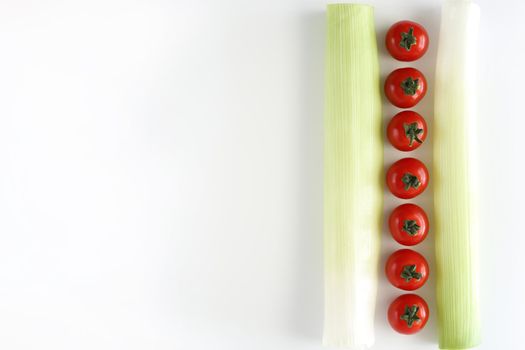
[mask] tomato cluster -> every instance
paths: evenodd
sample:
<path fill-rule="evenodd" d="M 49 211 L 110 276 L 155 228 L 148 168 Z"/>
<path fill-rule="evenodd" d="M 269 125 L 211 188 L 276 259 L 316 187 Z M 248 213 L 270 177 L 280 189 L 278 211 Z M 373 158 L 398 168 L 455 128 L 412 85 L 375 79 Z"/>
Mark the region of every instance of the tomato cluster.
<path fill-rule="evenodd" d="M 423 286 L 429 277 L 429 266 L 424 256 L 411 249 L 400 249 L 391 254 L 385 265 L 385 275 L 392 285 L 402 290 L 413 291 Z M 429 173 L 425 165 L 417 158 L 407 157 L 394 162 L 387 171 L 386 178 L 387 185 L 391 193 L 400 199 L 411 199 L 422 193 L 428 187 Z M 395 59 L 402 61 L 413 61 L 423 56 L 427 50 L 429 41 L 427 32 L 421 25 L 410 21 L 401 21 L 393 25 L 389 30 L 386 37 L 386 48 Z M 398 68 L 386 77 L 384 88 L 385 96 L 395 106 L 401 108 L 412 108 L 425 96 L 427 89 L 427 82 L 423 74 L 415 68 Z M 405 203 L 394 209 L 389 217 L 388 224 L 392 237 L 399 243 L 406 246 L 413 246 L 425 240 L 429 230 L 429 220 L 423 209 L 415 204 Z M 387 127 L 387 138 L 396 149 L 405 152 L 414 150 L 421 146 L 427 138 L 428 132 L 425 119 L 415 111 L 407 110 L 398 113 L 392 118 Z M 416 294 L 403 294 L 393 301 L 388 310 L 388 319 L 391 326 L 397 331 L 403 334 L 414 334 L 425 326 L 429 315 L 427 303 Z"/>

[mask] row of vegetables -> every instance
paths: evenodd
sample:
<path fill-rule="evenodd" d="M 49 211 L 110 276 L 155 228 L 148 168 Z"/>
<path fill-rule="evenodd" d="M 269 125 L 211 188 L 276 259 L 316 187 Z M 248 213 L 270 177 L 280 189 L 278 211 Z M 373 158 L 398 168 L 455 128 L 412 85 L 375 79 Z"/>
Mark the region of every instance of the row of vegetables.
<path fill-rule="evenodd" d="M 323 341 L 326 345 L 362 349 L 371 347 L 374 342 L 374 314 L 378 281 L 383 197 L 383 151 L 381 97 L 378 87 L 380 79 L 373 7 L 359 4 L 334 4 L 327 7 L 327 36 L 325 118 L 325 197 L 324 201 L 325 319 Z M 443 349 L 468 349 L 480 343 L 477 255 L 477 238 L 474 134 L 475 110 L 475 56 L 479 8 L 469 0 L 444 0 L 434 82 L 433 161 L 432 169 L 434 209 L 432 237 L 435 244 L 436 266 L 435 270 L 439 347 Z M 424 256 L 411 249 L 399 249 L 386 260 L 385 273 L 391 284 L 401 290 L 414 291 L 424 285 L 429 275 L 429 266 Z M 392 194 L 402 199 L 413 199 L 428 188 L 429 170 L 420 160 L 408 156 L 393 163 L 386 173 L 386 184 Z M 426 94 L 428 86 L 426 77 L 416 68 L 399 68 L 390 73 L 384 82 L 384 95 L 394 106 L 404 109 L 413 108 Z M 424 209 L 412 203 L 404 203 L 393 210 L 388 219 L 388 226 L 392 236 L 398 243 L 407 246 L 417 245 L 429 235 L 429 219 Z M 386 48 L 396 60 L 407 62 L 419 59 L 427 51 L 429 39 L 425 29 L 416 22 L 402 21 L 393 25 L 387 33 Z M 426 120 L 414 110 L 403 110 L 393 117 L 387 127 L 387 138 L 396 149 L 405 152 L 418 148 L 427 138 L 428 132 Z M 387 318 L 392 327 L 400 333 L 411 334 L 423 328 L 429 316 L 428 305 L 420 296 L 411 293 L 402 295 L 391 302 Z"/>
<path fill-rule="evenodd" d="M 407 291 L 417 290 L 425 284 L 429 276 L 429 266 L 423 255 L 411 249 L 399 249 L 390 255 L 386 262 L 385 273 L 390 283 L 397 288 Z M 386 47 L 393 58 L 403 61 L 414 61 L 422 57 L 428 48 L 429 38 L 426 30 L 420 24 L 410 21 L 400 21 L 391 26 L 386 35 Z M 394 196 L 404 199 L 410 199 L 416 197 L 426 189 L 429 179 L 428 170 L 422 162 L 414 158 L 404 158 L 392 164 L 387 173 L 387 185 Z M 389 218 L 388 226 L 393 238 L 402 245 L 413 246 L 418 244 L 426 238 L 429 228 L 428 217 L 422 208 L 412 203 L 405 203 L 394 209 Z M 426 95 L 427 83 L 423 74 L 415 68 L 401 68 L 392 72 L 386 79 L 384 89 L 387 98 L 394 106 L 402 108 L 412 108 Z M 401 295 L 391 302 L 387 312 L 388 320 L 393 329 L 402 334 L 413 334 L 424 328 L 429 317 L 429 308 L 425 300 L 419 295 L 411 293 Z M 424 142 L 428 133 L 427 125 L 423 117 L 414 111 L 408 110 L 396 114 L 390 121 L 387 128 L 387 138 L 396 149 L 406 152 L 416 149 Z"/>

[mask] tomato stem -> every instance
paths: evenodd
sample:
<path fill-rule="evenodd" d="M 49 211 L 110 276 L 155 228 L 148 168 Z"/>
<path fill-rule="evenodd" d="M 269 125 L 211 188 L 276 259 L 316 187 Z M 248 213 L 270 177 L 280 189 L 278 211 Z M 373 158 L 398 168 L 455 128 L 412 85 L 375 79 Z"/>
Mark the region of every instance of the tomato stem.
<path fill-rule="evenodd" d="M 419 79 L 414 79 L 411 77 L 406 78 L 401 84 L 401 86 L 405 94 L 411 96 L 415 94 L 419 86 Z"/>
<path fill-rule="evenodd" d="M 416 44 L 417 40 L 417 38 L 413 35 L 413 31 L 414 31 L 413 27 L 410 27 L 408 32 L 403 32 L 401 33 L 401 37 L 400 46 L 406 49 L 406 51 L 410 51 L 412 45 Z"/>
<path fill-rule="evenodd" d="M 413 278 L 419 281 L 421 279 L 422 275 L 422 274 L 416 271 L 416 265 L 405 265 L 400 275 L 406 282 L 409 282 Z"/>
<path fill-rule="evenodd" d="M 403 225 L 402 230 L 406 232 L 411 236 L 415 236 L 419 231 L 421 227 L 419 226 L 415 220 L 405 220 Z"/>
<path fill-rule="evenodd" d="M 423 132 L 423 129 L 419 128 L 418 129 L 418 124 L 419 123 L 415 122 L 409 124 L 403 123 L 403 125 L 406 137 L 409 139 L 409 147 L 412 147 L 414 141 L 416 141 L 421 144 L 423 141 L 417 136 Z"/>
<path fill-rule="evenodd" d="M 419 307 L 416 305 L 412 305 L 414 306 L 406 306 L 405 311 L 405 313 L 399 318 L 402 320 L 406 321 L 409 328 L 411 328 L 414 322 L 420 322 L 420 319 L 417 313 L 419 311 Z"/>
<path fill-rule="evenodd" d="M 404 190 L 407 191 L 412 187 L 416 189 L 421 185 L 421 183 L 417 177 L 417 176 L 414 175 L 409 173 L 405 173 L 401 179 L 402 181 L 405 185 Z"/>

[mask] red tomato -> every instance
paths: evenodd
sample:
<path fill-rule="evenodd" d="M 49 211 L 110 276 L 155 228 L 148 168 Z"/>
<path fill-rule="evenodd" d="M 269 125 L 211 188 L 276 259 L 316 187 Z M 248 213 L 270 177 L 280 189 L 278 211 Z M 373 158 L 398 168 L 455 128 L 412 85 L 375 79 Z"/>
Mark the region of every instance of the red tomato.
<path fill-rule="evenodd" d="M 423 98 L 426 93 L 427 85 L 424 75 L 418 70 L 414 68 L 401 68 L 393 71 L 386 79 L 384 89 L 387 98 L 392 104 L 400 108 L 409 108 L 414 106 Z"/>
<path fill-rule="evenodd" d="M 418 59 L 424 55 L 428 49 L 429 39 L 428 35 L 424 27 L 417 23 L 410 21 L 400 21 L 391 26 L 386 35 L 386 47 L 393 58 L 402 61 L 413 61 Z"/>
<path fill-rule="evenodd" d="M 429 178 L 428 170 L 422 162 L 414 158 L 403 158 L 390 166 L 386 176 L 387 184 L 392 194 L 399 198 L 406 199 L 414 198 L 425 190 L 428 184 Z"/>
<path fill-rule="evenodd" d="M 418 332 L 426 325 L 429 315 L 429 311 L 428 306 L 424 299 L 415 294 L 404 294 L 395 299 L 390 305 L 388 311 L 388 320 L 393 329 L 402 334 L 413 334 Z"/>
<path fill-rule="evenodd" d="M 422 255 L 410 249 L 401 249 L 391 254 L 387 261 L 385 267 L 385 272 L 388 279 L 394 286 L 401 289 L 410 291 L 415 290 L 424 285 L 428 278 L 429 270 L 428 263 Z"/>
<path fill-rule="evenodd" d="M 397 149 L 403 151 L 410 151 L 418 148 L 425 140 L 427 136 L 427 126 L 425 121 L 421 115 L 413 111 L 402 111 L 394 116 L 389 123 L 387 129 L 387 136 L 391 144 Z"/>
<path fill-rule="evenodd" d="M 414 204 L 403 204 L 394 209 L 390 215 L 389 220 L 389 227 L 392 237 L 400 244 L 408 246 L 416 245 L 425 239 L 429 230 L 429 223 L 427 215 L 422 208 Z"/>

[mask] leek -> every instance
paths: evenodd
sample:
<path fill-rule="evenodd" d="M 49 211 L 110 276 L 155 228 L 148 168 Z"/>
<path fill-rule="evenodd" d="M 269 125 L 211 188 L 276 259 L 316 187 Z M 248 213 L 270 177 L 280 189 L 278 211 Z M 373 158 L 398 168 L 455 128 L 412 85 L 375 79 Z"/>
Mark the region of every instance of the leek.
<path fill-rule="evenodd" d="M 377 288 L 383 192 L 382 185 L 383 149 L 379 67 L 373 8 L 365 5 L 347 4 L 334 4 L 327 7 L 327 31 L 325 113 L 324 218 L 325 292 L 325 315 L 323 343 L 329 346 L 343 346 L 355 349 L 364 349 L 374 344 L 374 314 Z"/>
<path fill-rule="evenodd" d="M 476 163 L 474 130 L 476 114 L 475 110 L 476 94 L 475 72 L 477 36 L 479 17 L 479 8 L 470 1 L 452 1 L 448 0 L 443 6 L 435 79 L 435 113 L 433 125 L 434 137 L 434 168 L 433 166 L 436 253 L 437 299 L 439 346 L 443 349 L 466 349 L 476 346 L 480 341 L 480 329 L 478 287 L 478 275 L 476 203 Z"/>

